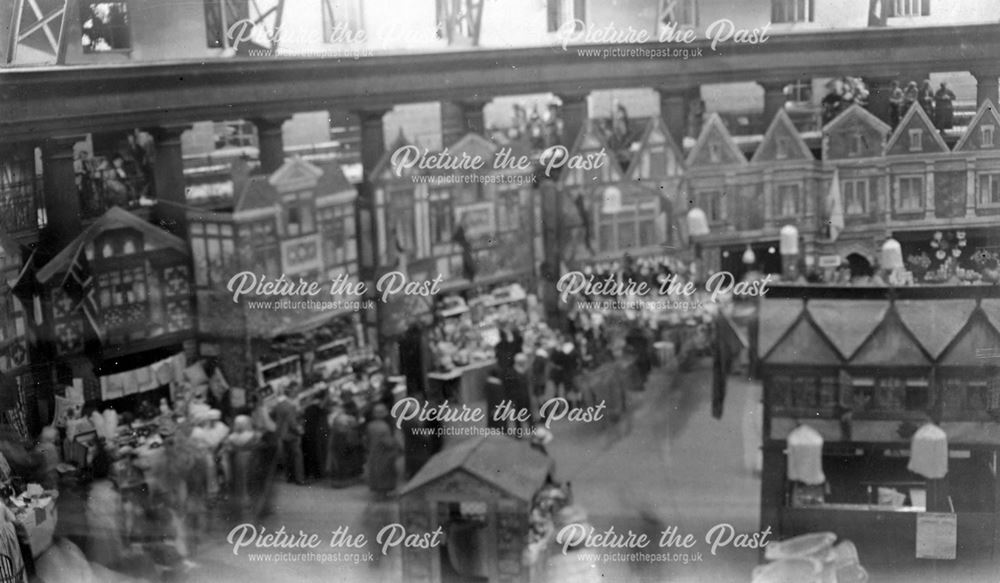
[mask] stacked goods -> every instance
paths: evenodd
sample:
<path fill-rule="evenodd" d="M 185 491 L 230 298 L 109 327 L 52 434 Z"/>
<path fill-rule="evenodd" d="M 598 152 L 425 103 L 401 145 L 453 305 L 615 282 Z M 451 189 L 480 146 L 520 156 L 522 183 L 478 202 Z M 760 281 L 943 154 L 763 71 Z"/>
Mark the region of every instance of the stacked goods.
<path fill-rule="evenodd" d="M 855 545 L 851 541 L 843 540 L 836 544 L 837 536 L 829 531 L 803 535 L 779 542 L 772 542 L 766 547 L 765 558 L 769 562 L 754 569 L 752 577 L 753 583 L 865 583 L 869 580 L 866 570 L 861 566 Z"/>

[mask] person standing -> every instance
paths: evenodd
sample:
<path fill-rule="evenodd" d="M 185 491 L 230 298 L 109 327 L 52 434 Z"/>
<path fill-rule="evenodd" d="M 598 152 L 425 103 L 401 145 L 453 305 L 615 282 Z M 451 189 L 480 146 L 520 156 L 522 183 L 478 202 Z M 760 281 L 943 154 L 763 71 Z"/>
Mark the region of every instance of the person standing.
<path fill-rule="evenodd" d="M 910 81 L 907 86 L 904 92 L 903 111 L 902 109 L 901 115 L 905 115 L 909 110 L 918 100 L 920 92 L 916 82 L 914 81 Z"/>
<path fill-rule="evenodd" d="M 278 446 L 278 457 L 279 463 L 283 464 L 289 476 L 289 481 L 300 485 L 304 484 L 304 462 L 302 452 L 302 430 L 299 419 L 299 406 L 290 399 L 285 390 L 278 392 L 277 401 L 272 410 L 272 415 L 276 428 L 276 434 Z M 295 387 L 289 387 L 288 391 L 293 392 Z"/>
<path fill-rule="evenodd" d="M 384 404 L 378 403 L 373 407 L 371 420 L 366 427 L 366 443 L 368 451 L 368 460 L 367 467 L 369 488 L 377 498 L 385 498 L 396 488 L 398 476 L 396 465 L 396 460 L 401 448 L 387 420 L 389 414 Z"/>
<path fill-rule="evenodd" d="M 534 415 L 532 405 L 528 374 L 528 356 L 520 352 L 514 358 L 512 368 L 505 372 L 502 380 L 504 398 L 510 402 L 517 419 L 513 423 L 513 427 L 509 426 L 506 427 L 508 434 L 517 437 L 529 436 L 533 425 Z M 522 420 L 525 411 L 529 412 L 526 420 Z"/>
<path fill-rule="evenodd" d="M 934 92 L 931 84 L 929 80 L 924 80 L 919 91 L 918 100 L 921 106 L 927 114 L 932 120 L 935 118 L 934 107 Z"/>
<path fill-rule="evenodd" d="M 899 82 L 895 80 L 891 82 L 889 93 L 889 97 L 890 119 L 892 128 L 898 126 L 903 114 L 904 96 L 903 91 L 900 86 Z"/>
<path fill-rule="evenodd" d="M 511 368 L 513 364 L 514 357 L 522 351 L 523 347 L 523 339 L 521 333 L 509 322 L 503 322 L 500 327 L 500 340 L 495 348 L 495 354 L 498 366 L 505 371 Z"/>
<path fill-rule="evenodd" d="M 327 458 L 327 448 L 329 440 L 329 430 L 328 417 L 324 396 L 322 394 L 313 399 L 305 409 L 303 416 L 303 431 L 302 442 L 305 477 L 312 479 L 321 479 L 325 472 L 325 465 Z"/>
<path fill-rule="evenodd" d="M 487 427 L 491 430 L 500 430 L 505 426 L 496 417 L 499 406 L 504 399 L 504 389 L 502 379 L 504 375 L 504 371 L 497 364 L 490 372 L 485 382 L 486 412 L 487 417 L 486 422 Z"/>
<path fill-rule="evenodd" d="M 935 117 L 935 124 L 938 130 L 943 131 L 952 128 L 953 124 L 955 94 L 948 87 L 946 83 L 942 82 L 939 89 L 934 95 Z"/>

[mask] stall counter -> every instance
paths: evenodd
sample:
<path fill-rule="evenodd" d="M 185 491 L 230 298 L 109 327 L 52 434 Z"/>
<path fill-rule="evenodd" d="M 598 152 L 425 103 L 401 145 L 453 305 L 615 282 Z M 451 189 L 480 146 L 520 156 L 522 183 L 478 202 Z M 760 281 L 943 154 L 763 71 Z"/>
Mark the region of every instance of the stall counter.
<path fill-rule="evenodd" d="M 429 393 L 428 397 L 430 401 L 443 400 L 455 401 L 468 404 L 485 401 L 485 384 L 490 371 L 496 364 L 496 360 L 492 359 L 473 363 L 444 372 L 432 372 L 427 374 Z"/>

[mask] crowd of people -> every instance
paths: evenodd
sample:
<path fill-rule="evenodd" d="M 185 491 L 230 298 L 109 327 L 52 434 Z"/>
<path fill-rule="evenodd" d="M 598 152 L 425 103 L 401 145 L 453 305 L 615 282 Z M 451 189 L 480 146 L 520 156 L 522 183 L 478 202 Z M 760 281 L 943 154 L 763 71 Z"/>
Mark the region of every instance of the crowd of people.
<path fill-rule="evenodd" d="M 904 89 L 896 80 L 891 82 L 889 91 L 890 121 L 893 128 L 897 127 L 902 118 L 915 104 L 919 105 L 934 123 L 935 127 L 941 132 L 952 128 L 954 124 L 954 103 L 956 96 L 946 83 L 940 83 L 939 87 L 935 92 L 930 81 L 925 79 L 918 85 L 918 81 L 909 81 Z"/>

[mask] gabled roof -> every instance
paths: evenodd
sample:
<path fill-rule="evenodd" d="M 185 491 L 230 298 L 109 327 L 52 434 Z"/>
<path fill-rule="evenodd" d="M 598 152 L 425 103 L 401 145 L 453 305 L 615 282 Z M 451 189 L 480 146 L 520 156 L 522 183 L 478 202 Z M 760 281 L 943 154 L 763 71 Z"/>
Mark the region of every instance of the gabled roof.
<path fill-rule="evenodd" d="M 837 366 L 842 364 L 842 358 L 833 344 L 807 313 L 802 311 L 798 319 L 763 359 L 767 364 L 774 364 L 796 366 Z"/>
<path fill-rule="evenodd" d="M 453 169 L 438 169 L 430 170 L 430 174 L 446 175 L 501 172 L 503 170 L 494 170 L 494 160 L 496 152 L 500 149 L 498 145 L 486 138 L 474 132 L 469 132 L 446 147 L 450 159 L 458 160 L 466 156 L 471 159 L 479 158 L 483 166 L 478 170 L 467 168 Z"/>
<path fill-rule="evenodd" d="M 940 365 L 953 366 L 981 366 L 994 363 L 987 360 L 982 357 L 983 350 L 993 355 L 1000 344 L 1000 332 L 990 320 L 981 307 L 977 307 L 956 337 L 945 350 L 940 361 Z"/>
<path fill-rule="evenodd" d="M 780 138 L 788 139 L 793 147 L 788 153 L 788 157 L 781 160 L 806 160 L 811 161 L 815 160 L 813 153 L 806 144 L 785 109 L 780 109 L 765 133 L 761 142 L 750 161 L 754 162 L 778 160 L 777 155 L 777 145 Z"/>
<path fill-rule="evenodd" d="M 531 447 L 526 440 L 520 440 L 498 435 L 467 439 L 434 455 L 401 490 L 401 494 L 405 495 L 423 487 L 440 478 L 457 471 L 462 471 L 523 501 L 530 501 L 545 482 L 554 464 L 553 460 Z"/>
<path fill-rule="evenodd" d="M 931 358 L 919 343 L 911 331 L 905 326 L 894 308 L 890 308 L 884 318 L 851 357 L 849 364 L 859 366 L 930 366 Z"/>
<path fill-rule="evenodd" d="M 316 192 L 317 198 L 324 195 L 337 194 L 347 192 L 356 193 L 357 189 L 347 178 L 340 163 L 336 161 L 315 162 L 315 166 L 321 170 L 322 174 L 316 185 Z"/>
<path fill-rule="evenodd" d="M 57 274 L 67 270 L 84 245 L 91 243 L 102 233 L 121 228 L 130 228 L 142 233 L 146 248 L 152 247 L 169 248 L 185 255 L 189 254 L 187 243 L 182 239 L 165 231 L 122 208 L 114 206 L 89 226 L 42 268 L 37 273 L 38 281 L 44 283 Z"/>
<path fill-rule="evenodd" d="M 638 148 L 632 157 L 629 167 L 626 174 L 632 180 L 639 178 L 641 167 L 642 156 L 651 146 L 664 145 L 668 150 L 673 152 L 676 163 L 677 176 L 683 173 L 684 157 L 683 152 L 671 135 L 661 116 L 656 115 L 650 118 L 638 142 Z"/>
<path fill-rule="evenodd" d="M 594 172 L 598 171 L 607 173 L 608 179 L 601 182 L 617 182 L 622 180 L 622 172 L 615 159 L 614 153 L 608 144 L 603 133 L 600 128 L 597 120 L 588 119 L 582 128 L 569 152 L 569 157 L 580 154 L 598 152 L 602 150 L 606 153 L 604 164 L 600 169 L 587 171 L 567 168 L 560 174 L 559 185 L 572 185 L 587 186 L 582 184 L 577 184 L 576 179 L 577 175 L 584 172 Z"/>
<path fill-rule="evenodd" d="M 896 300 L 895 307 L 902 321 L 918 340 L 931 357 L 936 359 L 955 337 L 965 324 L 976 306 L 974 300 L 962 299 L 937 299 L 933 301 L 921 300 Z"/>
<path fill-rule="evenodd" d="M 687 161 L 688 167 L 703 166 L 712 166 L 738 164 L 742 165 L 747 163 L 747 159 L 733 139 L 718 113 L 713 112 L 705 123 L 695 145 L 688 154 Z M 720 144 L 720 162 L 711 162 L 709 150 L 710 145 L 715 143 Z"/>
<path fill-rule="evenodd" d="M 883 135 L 887 135 L 891 130 L 890 126 L 864 108 L 857 104 L 853 104 L 846 110 L 828 123 L 822 130 L 824 134 L 843 124 L 849 120 L 856 119 L 869 126 L 880 131 Z"/>
<path fill-rule="evenodd" d="M 394 153 L 401 148 L 413 145 L 406 138 L 401 129 L 395 140 L 386 149 L 372 171 L 371 176 L 373 181 L 400 179 L 395 174 L 391 165 L 391 160 Z M 414 174 L 420 172 L 415 169 L 403 169 L 404 174 Z"/>
<path fill-rule="evenodd" d="M 806 308 L 816 323 L 825 333 L 842 355 L 853 355 L 884 317 L 890 305 L 886 300 L 854 300 L 847 306 L 843 300 L 814 299 L 809 301 Z"/>
<path fill-rule="evenodd" d="M 758 355 L 762 356 L 768 353 L 781 338 L 789 328 L 798 318 L 803 308 L 803 301 L 796 299 L 769 299 L 761 303 L 759 318 L 758 343 Z"/>
<path fill-rule="evenodd" d="M 995 128 L 994 146 L 985 148 L 986 149 L 1000 149 L 1000 112 L 995 104 L 991 100 L 987 99 L 982 104 L 968 126 L 965 132 L 954 147 L 954 151 L 972 151 L 984 149 L 979 145 L 978 137 L 973 137 L 974 134 L 979 134 L 978 128 L 983 124 L 993 124 Z"/>
<path fill-rule="evenodd" d="M 242 191 L 236 194 L 236 198 L 234 208 L 235 213 L 257 209 L 268 208 L 272 208 L 280 203 L 280 195 L 271 184 L 268 176 L 262 175 L 252 175 L 247 180 Z"/>
<path fill-rule="evenodd" d="M 950 151 L 937 129 L 922 107 L 915 103 L 905 115 L 886 144 L 885 151 L 887 155 L 904 155 L 914 153 L 941 153 Z M 910 130 L 920 130 L 925 137 L 921 138 L 921 150 L 910 151 Z M 930 136 L 929 140 L 926 136 Z"/>
<path fill-rule="evenodd" d="M 285 192 L 314 187 L 322 175 L 322 170 L 315 165 L 297 156 L 285 159 L 283 164 L 268 177 L 268 183 L 281 192 Z"/>

